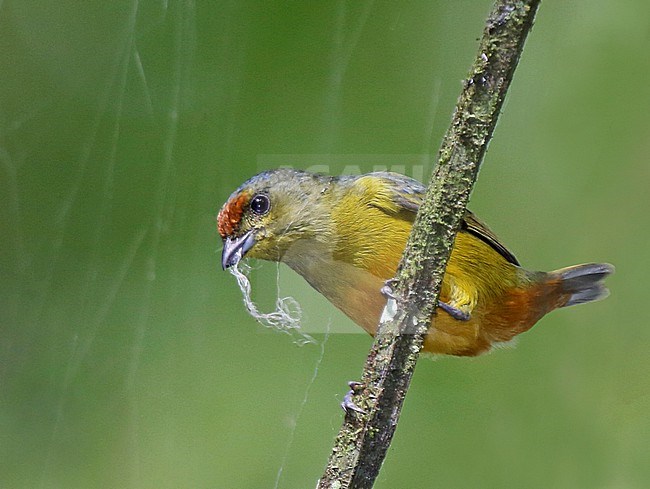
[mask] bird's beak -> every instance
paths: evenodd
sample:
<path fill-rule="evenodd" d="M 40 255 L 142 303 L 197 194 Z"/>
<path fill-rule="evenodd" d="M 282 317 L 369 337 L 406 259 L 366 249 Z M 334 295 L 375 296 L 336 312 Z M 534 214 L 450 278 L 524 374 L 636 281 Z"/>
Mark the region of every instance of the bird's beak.
<path fill-rule="evenodd" d="M 252 247 L 255 243 L 255 235 L 253 230 L 251 230 L 238 237 L 229 237 L 224 240 L 222 255 L 222 266 L 224 270 L 229 267 L 237 264 L 241 259 Z"/>

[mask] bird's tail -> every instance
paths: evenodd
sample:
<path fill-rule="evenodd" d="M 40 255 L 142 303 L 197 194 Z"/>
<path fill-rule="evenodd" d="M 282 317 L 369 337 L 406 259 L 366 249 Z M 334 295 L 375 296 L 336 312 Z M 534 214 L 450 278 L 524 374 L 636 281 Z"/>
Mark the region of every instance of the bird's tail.
<path fill-rule="evenodd" d="M 609 291 L 604 283 L 604 279 L 608 276 L 613 273 L 615 269 L 612 265 L 604 263 L 589 263 L 563 268 L 549 273 L 550 277 L 549 283 L 555 283 L 561 298 L 556 307 L 565 307 L 583 303 L 601 300 L 605 298 L 609 295 Z"/>
<path fill-rule="evenodd" d="M 558 308 L 600 300 L 608 296 L 609 292 L 604 283 L 604 279 L 614 272 L 614 266 L 607 264 L 596 264 L 592 263 L 563 268 L 550 272 L 529 272 L 530 281 L 528 286 L 512 288 L 494 311 L 491 311 L 489 329 L 486 334 L 492 343 L 509 341 L 517 335 L 528 330 L 544 315 Z"/>

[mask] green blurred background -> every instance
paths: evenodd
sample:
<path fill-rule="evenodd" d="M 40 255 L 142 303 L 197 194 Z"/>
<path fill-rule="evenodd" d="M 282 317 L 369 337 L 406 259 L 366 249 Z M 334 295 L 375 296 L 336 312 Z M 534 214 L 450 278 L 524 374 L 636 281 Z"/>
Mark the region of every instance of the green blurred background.
<path fill-rule="evenodd" d="M 304 324 L 322 344 L 297 347 L 288 336 L 265 329 L 247 315 L 233 277 L 220 270 L 220 241 L 215 229 L 215 213 L 233 189 L 260 169 L 286 164 L 304 168 L 320 165 L 333 173 L 374 170 L 378 164 L 429 178 L 429 153 L 435 152 L 471 62 L 491 1 L 352 2 L 142 1 L 4 0 L 0 9 L 0 488 L 304 488 L 316 485 L 343 415 L 338 405 L 350 379 L 358 379 L 371 340 L 287 269 L 266 263 L 253 272 L 253 290 L 263 309 L 271 309 L 279 282 L 282 295 L 294 295 L 304 307 Z M 543 1 L 470 204 L 530 269 L 551 269 L 586 261 L 608 261 L 618 266 L 607 301 L 553 313 L 520 339 L 518 347 L 474 359 L 421 360 L 394 440 L 376 488 L 645 488 L 650 486 L 650 318 L 647 312 L 650 160 L 650 4 L 645 0 L 550 2 Z"/>

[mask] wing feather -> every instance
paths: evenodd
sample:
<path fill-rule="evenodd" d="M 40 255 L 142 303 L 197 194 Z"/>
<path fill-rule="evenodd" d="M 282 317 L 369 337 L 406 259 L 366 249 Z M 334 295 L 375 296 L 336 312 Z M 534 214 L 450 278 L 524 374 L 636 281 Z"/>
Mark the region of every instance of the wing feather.
<path fill-rule="evenodd" d="M 390 197 L 391 206 L 387 206 L 382 199 L 374 199 L 371 204 L 388 213 L 395 214 L 396 209 L 400 215 L 405 212 L 409 219 L 413 220 L 423 199 L 426 187 L 416 180 L 400 174 L 389 172 L 375 172 L 360 177 L 360 179 L 367 178 L 376 179 L 386 184 L 381 186 L 383 193 L 387 192 Z M 490 229 L 471 212 L 467 209 L 460 229 L 473 235 L 489 245 L 510 263 L 519 266 L 519 263 L 514 254 L 507 249 Z"/>

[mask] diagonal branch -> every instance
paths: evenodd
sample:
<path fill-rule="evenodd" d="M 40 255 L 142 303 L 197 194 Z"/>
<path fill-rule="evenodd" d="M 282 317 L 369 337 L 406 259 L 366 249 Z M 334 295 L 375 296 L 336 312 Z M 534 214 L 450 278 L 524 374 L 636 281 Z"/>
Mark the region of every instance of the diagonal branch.
<path fill-rule="evenodd" d="M 415 222 L 398 270 L 394 299 L 389 299 L 383 313 L 379 329 L 365 365 L 362 377 L 363 389 L 354 400 L 368 414 L 352 413 L 346 419 L 338 435 L 324 474 L 317 488 L 372 488 L 393 436 L 424 338 L 437 304 L 446 265 L 472 189 L 527 36 L 531 28 L 540 0 L 496 0 L 485 27 L 477 55 L 456 107 L 451 124 L 443 140 L 438 156 L 438 164 Z"/>

